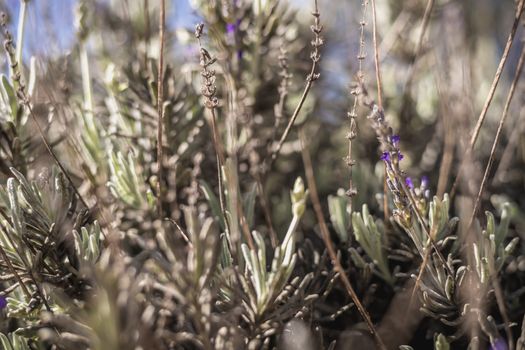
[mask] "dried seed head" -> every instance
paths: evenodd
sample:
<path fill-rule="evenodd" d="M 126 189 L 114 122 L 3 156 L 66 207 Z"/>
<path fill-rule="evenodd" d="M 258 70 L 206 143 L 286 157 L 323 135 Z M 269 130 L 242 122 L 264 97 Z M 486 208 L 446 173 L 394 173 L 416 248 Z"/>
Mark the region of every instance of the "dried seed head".
<path fill-rule="evenodd" d="M 203 32 L 204 24 L 202 23 L 200 23 L 195 26 L 195 37 L 199 40 Z"/>
<path fill-rule="evenodd" d="M 77 30 L 77 36 L 81 42 L 85 41 L 89 34 L 89 26 L 87 22 L 88 18 L 88 10 L 87 5 L 85 1 L 80 1 L 77 6 L 75 10 L 75 26 Z"/>

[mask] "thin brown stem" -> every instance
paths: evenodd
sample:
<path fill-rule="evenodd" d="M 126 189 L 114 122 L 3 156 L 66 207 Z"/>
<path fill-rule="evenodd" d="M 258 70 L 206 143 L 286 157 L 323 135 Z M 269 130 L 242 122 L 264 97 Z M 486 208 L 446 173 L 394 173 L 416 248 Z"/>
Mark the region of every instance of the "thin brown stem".
<path fill-rule="evenodd" d="M 450 193 L 452 199 L 454 196 L 465 164 L 465 160 L 468 159 L 473 150 L 478 137 L 489 107 L 491 103 L 509 54 L 524 8 L 525 0 L 520 0 L 517 6 L 514 21 L 505 46 L 503 54 L 500 61 L 488 95 L 484 105 L 480 114 L 464 156 L 461 162 L 454 182 Z"/>
<path fill-rule="evenodd" d="M 61 162 L 60 161 L 45 137 L 44 132 L 41 126 L 33 112 L 32 107 L 27 99 L 23 102 L 27 107 L 32 120 L 36 127 L 40 137 L 46 149 L 62 172 L 68 181 L 73 190 L 81 202 L 85 207 L 85 208 L 89 209 L 89 207 L 84 199 L 76 187 L 72 179 Z"/>
<path fill-rule="evenodd" d="M 414 54 L 413 61 L 414 63 L 417 59 L 421 51 L 424 38 L 430 19 L 435 0 L 428 0 L 423 17 L 423 21 L 421 31 L 418 40 L 416 48 Z"/>
<path fill-rule="evenodd" d="M 353 104 L 351 110 L 347 115 L 350 121 L 349 124 L 349 131 L 346 137 L 348 140 L 348 151 L 346 161 L 349 171 L 349 185 L 346 194 L 349 197 L 347 211 L 348 216 L 351 217 L 353 210 L 353 197 L 357 194 L 357 190 L 354 186 L 353 181 L 353 167 L 356 161 L 352 159 L 353 141 L 357 136 L 357 109 L 358 99 L 360 92 L 360 86 L 364 86 L 364 74 L 362 69 L 363 61 L 366 58 L 364 36 L 364 28 L 366 24 L 366 12 L 368 5 L 368 0 L 364 0 L 362 4 L 362 17 L 360 23 L 360 29 L 359 46 L 357 58 L 358 62 L 358 70 L 356 75 L 357 79 L 357 85 L 350 92 L 354 97 Z"/>
<path fill-rule="evenodd" d="M 293 113 L 289 120 L 289 121 L 276 147 L 271 156 L 270 166 L 275 160 L 278 156 L 282 147 L 288 136 L 292 128 L 295 121 L 296 120 L 310 90 L 312 85 L 312 80 L 308 80 L 300 100 Z M 315 62 L 312 66 L 311 72 L 314 72 L 316 63 Z"/>
<path fill-rule="evenodd" d="M 163 107 L 164 93 L 164 89 L 163 85 L 164 81 L 164 61 L 163 63 L 164 55 L 165 31 L 165 0 L 161 0 L 161 4 L 159 16 L 160 16 L 159 20 L 160 22 L 159 26 L 160 46 L 158 66 L 157 97 L 157 110 L 158 114 L 157 133 L 157 158 L 158 180 L 158 187 L 157 208 L 159 217 L 164 216 L 163 205 L 164 190 L 163 185 L 163 139 L 164 111 Z"/>
<path fill-rule="evenodd" d="M 517 116 L 517 120 L 514 124 L 518 127 L 513 128 L 511 135 L 507 144 L 503 152 L 499 163 L 496 171 L 494 177 L 492 184 L 500 184 L 505 181 L 506 175 L 505 177 L 506 172 L 509 168 L 512 161 L 513 155 L 521 135 L 525 129 L 525 106 L 523 106 Z"/>
<path fill-rule="evenodd" d="M 413 56 L 411 60 L 408 76 L 403 90 L 405 95 L 410 93 L 411 88 L 414 76 L 416 63 L 421 53 L 423 45 L 423 41 L 429 24 L 432 11 L 434 4 L 435 0 L 428 0 L 423 17 L 422 25 L 421 29 Z"/>
<path fill-rule="evenodd" d="M 390 216 L 388 202 L 388 193 L 387 174 L 387 170 L 385 165 L 383 175 L 384 173 L 383 186 L 383 207 L 384 221 L 385 225 L 388 225 L 388 220 Z"/>
<path fill-rule="evenodd" d="M 14 267 L 11 263 L 11 262 L 1 244 L 0 245 L 0 254 L 13 274 L 17 280 L 28 300 L 31 299 L 31 294 Z"/>
<path fill-rule="evenodd" d="M 416 292 L 418 289 L 424 272 L 430 258 L 430 255 L 432 251 L 431 247 L 429 243 L 434 239 L 437 232 L 437 225 L 434 225 L 431 229 L 429 240 L 425 247 L 425 254 L 419 269 L 419 272 L 413 287 L 409 301 L 409 305 L 407 309 L 407 313 L 405 315 L 404 322 L 407 323 L 408 312 L 411 308 L 413 303 Z M 449 266 L 446 263 L 445 266 Z"/>
<path fill-rule="evenodd" d="M 494 141 L 493 142 L 490 154 L 478 192 L 475 201 L 474 205 L 467 228 L 472 226 L 481 202 L 481 198 L 495 157 L 496 149 L 500 139 L 504 124 L 508 116 L 508 112 L 520 77 L 522 72 L 525 61 L 525 49 L 523 47 L 513 81 L 509 90 L 502 114 L 500 120 Z M 491 263 L 489 267 L 490 268 L 491 282 L 495 291 L 496 301 L 504 322 L 507 339 L 510 350 L 514 349 L 513 335 L 509 325 L 510 321 L 505 304 L 502 290 L 493 267 L 493 263 Z"/>
<path fill-rule="evenodd" d="M 497 146 L 499 142 L 503 128 L 505 122 L 508 116 L 508 113 L 512 99 L 514 95 L 518 82 L 522 72 L 525 60 L 525 48 L 523 48 L 521 53 L 515 75 L 508 94 L 500 120 L 496 134 L 485 170 L 482 180 L 475 202 L 470 219 L 468 227 L 472 225 L 480 205 L 481 199 L 488 177 L 490 171 L 493 164 Z"/>
<path fill-rule="evenodd" d="M 382 62 L 388 57 L 390 52 L 394 47 L 397 42 L 400 38 L 400 34 L 404 32 L 406 27 L 411 21 L 411 15 L 407 9 L 403 9 L 398 15 L 382 39 L 379 45 L 379 51 L 380 55 L 379 57 L 379 61 Z"/>
<path fill-rule="evenodd" d="M 379 59 L 379 50 L 377 36 L 377 28 L 376 13 L 376 9 L 375 0 L 371 0 L 372 2 L 372 8 L 373 30 L 373 36 L 374 56 L 375 70 L 377 89 L 377 103 L 379 108 L 383 110 L 382 87 L 381 74 L 380 70 Z"/>
<path fill-rule="evenodd" d="M 507 337 L 508 349 L 510 350 L 514 350 L 514 340 L 512 332 L 510 328 L 511 322 L 506 308 L 504 295 L 500 284 L 498 278 L 497 273 L 494 268 L 494 261 L 492 260 L 489 264 L 490 279 L 493 287 L 497 305 L 503 320 L 505 332 Z"/>
<path fill-rule="evenodd" d="M 376 9 L 375 0 L 372 0 L 372 9 L 373 31 L 374 60 L 376 81 L 377 89 L 377 104 L 380 110 L 383 110 L 382 85 L 380 66 L 379 57 L 379 49 L 377 37 L 377 30 Z M 389 214 L 388 203 L 388 191 L 386 171 L 386 165 L 385 165 L 383 185 L 383 199 L 384 215 L 384 219 L 385 225 L 388 221 Z"/>
<path fill-rule="evenodd" d="M 184 241 L 187 243 L 190 248 L 193 248 L 193 245 L 190 239 L 189 238 L 188 234 L 186 234 L 180 225 L 174 220 L 170 218 L 168 218 L 164 219 L 170 222 L 176 227 Z"/>
<path fill-rule="evenodd" d="M 443 129 L 444 147 L 442 159 L 440 164 L 437 191 L 438 198 L 442 198 L 445 192 L 450 172 L 452 166 L 454 147 L 455 147 L 454 140 L 455 132 L 451 122 L 452 114 L 449 107 L 445 101 L 446 99 L 442 86 L 440 77 L 438 75 L 436 84 L 439 97 L 440 97 L 441 113 Z"/>
<path fill-rule="evenodd" d="M 260 176 L 257 173 L 256 183 L 257 181 L 257 190 L 260 203 L 263 210 L 263 214 L 270 234 L 270 239 L 272 246 L 272 248 L 276 248 L 278 244 L 278 240 L 277 235 L 273 227 L 273 223 L 272 221 L 270 211 L 266 199 Z"/>
<path fill-rule="evenodd" d="M 320 59 L 319 47 L 323 44 L 323 40 L 320 35 L 323 28 L 320 22 L 320 13 L 318 7 L 318 1 L 314 0 L 314 12 L 311 13 L 314 17 L 314 24 L 311 28 L 314 34 L 314 38 L 312 42 L 313 50 L 310 56 L 312 61 L 312 65 L 309 73 L 306 79 L 306 84 L 298 104 L 295 109 L 275 149 L 272 153 L 266 170 L 267 172 L 271 167 L 271 166 L 278 156 L 282 147 L 288 136 L 299 114 L 313 84 L 313 82 L 319 78 L 319 73 L 316 72 L 318 63 Z"/>
<path fill-rule="evenodd" d="M 144 1 L 143 6 L 144 11 L 145 29 L 145 49 L 144 60 L 145 66 L 147 65 L 148 61 L 149 39 L 150 41 L 150 25 L 149 4 L 149 0 L 142 0 Z"/>
<path fill-rule="evenodd" d="M 300 128 L 299 133 L 301 144 L 302 155 L 309 192 L 320 228 L 322 234 L 322 238 L 332 261 L 334 268 L 351 298 L 365 322 L 370 332 L 375 338 L 379 348 L 385 350 L 387 349 L 371 320 L 370 316 L 359 299 L 348 278 L 340 262 L 335 249 L 331 240 L 329 231 L 324 218 L 315 182 L 315 178 L 312 163 L 309 152 L 306 146 L 306 138 L 304 130 Z"/>

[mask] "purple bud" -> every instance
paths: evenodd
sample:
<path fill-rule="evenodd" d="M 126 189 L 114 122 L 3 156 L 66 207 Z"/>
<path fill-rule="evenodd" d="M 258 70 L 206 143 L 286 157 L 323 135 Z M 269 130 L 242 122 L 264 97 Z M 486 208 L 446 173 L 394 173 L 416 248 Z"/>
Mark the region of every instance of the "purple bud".
<path fill-rule="evenodd" d="M 490 350 L 508 350 L 508 347 L 506 341 L 502 338 L 497 338 L 492 344 L 491 342 Z"/>
<path fill-rule="evenodd" d="M 421 187 L 423 188 L 427 188 L 429 184 L 429 179 L 425 174 L 423 177 L 422 175 L 421 182 Z"/>
<path fill-rule="evenodd" d="M 404 156 L 399 150 L 397 154 L 398 158 L 398 161 L 402 161 L 400 160 L 404 159 Z"/>
<path fill-rule="evenodd" d="M 412 180 L 410 177 L 406 177 L 405 179 L 405 183 L 409 189 L 413 189 L 414 187 Z"/>
<path fill-rule="evenodd" d="M 392 136 L 391 137 L 391 143 L 396 147 L 398 147 L 398 145 L 400 141 L 400 136 L 398 135 L 394 135 Z"/>
<path fill-rule="evenodd" d="M 383 152 L 380 158 L 380 160 L 382 160 L 386 162 L 390 162 L 390 153 L 388 152 Z"/>
<path fill-rule="evenodd" d="M 6 297 L 2 295 L 1 297 L 0 295 L 0 309 L 3 309 L 7 307 L 7 302 Z"/>
<path fill-rule="evenodd" d="M 226 26 L 226 32 L 229 34 L 234 34 L 235 31 L 237 26 L 236 25 L 235 23 L 227 23 Z"/>

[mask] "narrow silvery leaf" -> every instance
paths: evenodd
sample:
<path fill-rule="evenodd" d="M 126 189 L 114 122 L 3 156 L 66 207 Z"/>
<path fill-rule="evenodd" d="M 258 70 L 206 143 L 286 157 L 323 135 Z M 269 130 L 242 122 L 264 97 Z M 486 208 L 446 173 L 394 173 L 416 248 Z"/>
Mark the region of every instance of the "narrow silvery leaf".
<path fill-rule="evenodd" d="M 18 104 L 15 92 L 13 88 L 10 84 L 6 76 L 5 75 L 1 75 L 2 86 L 4 91 L 8 98 L 12 119 L 13 122 L 17 123 L 16 118 L 18 111 Z"/>
<path fill-rule="evenodd" d="M 13 178 L 9 178 L 7 182 L 7 189 L 10 203 L 11 211 L 11 217 L 16 231 L 19 236 L 25 236 L 25 226 L 23 214 L 19 205 L 18 195 L 16 188 L 16 180 Z"/>
<path fill-rule="evenodd" d="M 0 333 L 0 344 L 2 345 L 2 349 L 9 350 L 13 350 L 9 341 L 7 337 L 2 333 Z"/>
<path fill-rule="evenodd" d="M 454 281 L 453 277 L 449 275 L 447 278 L 445 285 L 445 292 L 448 299 L 452 301 L 453 300 L 454 292 L 455 288 Z"/>
<path fill-rule="evenodd" d="M 348 242 L 348 235 L 347 231 L 348 223 L 348 215 L 346 212 L 347 199 L 341 196 L 333 196 L 331 194 L 328 198 L 328 204 L 331 222 L 339 237 L 342 242 Z"/>
<path fill-rule="evenodd" d="M 448 350 L 450 349 L 450 345 L 446 339 L 446 338 L 444 335 L 440 334 L 438 334 L 435 340 L 434 347 L 435 350 Z"/>
<path fill-rule="evenodd" d="M 211 188 L 208 183 L 201 179 L 200 184 L 201 190 L 202 190 L 204 194 L 206 199 L 207 199 L 213 214 L 218 218 L 220 225 L 222 230 L 225 230 L 225 223 L 224 218 L 222 214 L 220 206 L 219 201 Z"/>
<path fill-rule="evenodd" d="M 246 218 L 248 226 L 248 227 L 252 227 L 253 225 L 253 221 L 255 206 L 255 202 L 257 195 L 257 185 L 253 183 L 251 190 L 247 193 L 245 194 L 244 201 L 244 211 Z"/>

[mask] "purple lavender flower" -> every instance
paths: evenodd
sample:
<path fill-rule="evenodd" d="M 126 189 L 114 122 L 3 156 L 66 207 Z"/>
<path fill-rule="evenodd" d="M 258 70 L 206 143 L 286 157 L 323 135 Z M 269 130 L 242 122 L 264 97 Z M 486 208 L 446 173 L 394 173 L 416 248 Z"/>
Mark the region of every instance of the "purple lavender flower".
<path fill-rule="evenodd" d="M 226 31 L 228 35 L 234 35 L 238 30 L 242 20 L 238 19 L 234 22 L 226 24 Z"/>
<path fill-rule="evenodd" d="M 235 45 L 236 47 L 236 41 L 235 37 L 238 32 L 241 22 L 240 18 L 239 20 L 238 18 L 235 22 L 231 23 L 227 23 L 226 26 L 227 42 L 231 45 Z M 236 53 L 237 53 L 237 57 L 239 61 L 242 59 L 243 55 L 243 51 L 239 49 L 238 49 Z"/>
<path fill-rule="evenodd" d="M 237 27 L 236 23 L 227 23 L 226 26 L 226 32 L 231 35 L 233 35 L 235 32 Z"/>
<path fill-rule="evenodd" d="M 383 152 L 380 158 L 380 160 L 382 160 L 386 162 L 390 162 L 390 156 L 389 152 Z"/>
<path fill-rule="evenodd" d="M 398 156 L 398 161 L 402 161 L 400 160 L 404 159 L 404 156 L 399 150 L 397 154 Z"/>
<path fill-rule="evenodd" d="M 391 143 L 395 146 L 393 147 L 398 147 L 400 140 L 400 136 L 398 135 L 394 135 L 392 136 L 391 137 Z"/>
<path fill-rule="evenodd" d="M 506 341 L 502 338 L 497 338 L 492 344 L 491 342 L 490 350 L 508 350 L 508 347 Z"/>
<path fill-rule="evenodd" d="M 7 306 L 7 301 L 5 296 L 0 296 L 0 310 L 6 308 Z"/>
<path fill-rule="evenodd" d="M 421 187 L 424 189 L 428 188 L 429 183 L 429 179 L 426 175 L 422 176 L 421 181 Z"/>
<path fill-rule="evenodd" d="M 409 177 L 408 176 L 405 180 L 405 183 L 409 189 L 414 189 L 414 185 L 412 179 Z"/>

